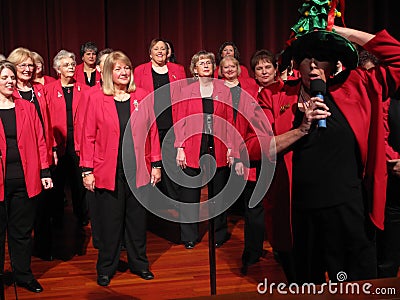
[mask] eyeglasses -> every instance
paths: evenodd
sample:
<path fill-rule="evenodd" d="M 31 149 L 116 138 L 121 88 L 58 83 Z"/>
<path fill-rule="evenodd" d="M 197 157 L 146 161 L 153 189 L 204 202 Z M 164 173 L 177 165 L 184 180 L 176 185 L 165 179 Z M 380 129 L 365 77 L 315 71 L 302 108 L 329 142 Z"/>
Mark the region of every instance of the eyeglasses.
<path fill-rule="evenodd" d="M 76 67 L 76 63 L 74 62 L 70 63 L 66 63 L 60 66 L 64 67 L 62 68 L 67 68 L 71 66 L 72 67 Z"/>
<path fill-rule="evenodd" d="M 28 67 L 30 69 L 34 69 L 35 65 L 34 67 L 34 64 L 28 64 L 24 63 L 22 64 L 18 64 L 17 67 L 18 69 L 22 69 L 22 70 L 27 68 Z"/>
<path fill-rule="evenodd" d="M 202 61 L 198 63 L 198 67 L 199 66 L 203 67 L 212 65 L 212 62 L 210 61 Z"/>

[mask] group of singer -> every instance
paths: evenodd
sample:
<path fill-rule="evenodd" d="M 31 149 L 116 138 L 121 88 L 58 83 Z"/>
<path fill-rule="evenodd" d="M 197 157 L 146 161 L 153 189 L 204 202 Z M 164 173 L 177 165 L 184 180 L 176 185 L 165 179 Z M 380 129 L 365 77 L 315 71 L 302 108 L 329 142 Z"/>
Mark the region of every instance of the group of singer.
<path fill-rule="evenodd" d="M 7 232 L 11 265 L 17 285 L 37 293 L 44 290 L 31 271 L 31 252 L 44 259 L 52 259 L 51 229 L 62 225 L 66 185 L 70 187 L 73 210 L 79 227 L 91 223 L 93 245 L 98 251 L 96 268 L 98 286 L 108 286 L 118 267 L 121 249 L 126 248 L 129 270 L 145 280 L 154 279 L 146 253 L 146 205 L 156 198 L 166 197 L 183 204 L 200 204 L 201 188 L 207 183 L 209 199 L 217 199 L 208 213 L 215 212 L 215 247 L 222 247 L 230 238 L 227 219 L 228 200 L 236 198 L 243 202 L 245 223 L 241 273 L 246 276 L 248 268 L 262 258 L 264 238 L 268 239 L 289 281 L 321 283 L 326 281 L 326 272 L 333 281 L 340 270 L 346 272 L 349 280 L 371 279 L 378 276 L 376 231 L 384 228 L 386 182 L 385 131 L 382 101 L 394 95 L 400 86 L 400 43 L 383 30 L 375 35 L 335 25 L 336 42 L 351 41 L 380 58 L 378 64 L 369 70 L 357 66 L 357 50 L 349 46 L 343 51 L 320 47 L 313 39 L 321 39 L 318 35 L 298 39 L 285 54 L 288 66 L 278 64 L 278 57 L 266 49 L 256 51 L 251 58 L 251 71 L 239 62 L 239 51 L 233 42 L 224 42 L 216 55 L 204 49 L 193 55 L 188 69 L 193 77 L 187 79 L 185 67 L 172 61 L 172 43 L 159 38 L 151 41 L 148 49 L 149 61 L 135 67 L 125 53 L 107 48 L 99 51 L 95 43 L 86 41 L 80 48 L 81 64 L 77 65 L 75 54 L 66 50 L 59 51 L 52 60 L 58 79 L 44 75 L 44 60 L 39 54 L 22 47 L 13 50 L 6 59 L 0 61 L 0 208 L 1 274 L 4 270 L 5 240 Z M 186 249 L 193 249 L 200 240 L 198 222 L 180 222 L 180 240 Z M 202 212 L 197 205 L 189 211 L 178 209 L 178 214 L 198 221 Z M 323 100 L 314 94 L 311 82 L 321 79 L 326 86 Z M 275 168 L 270 187 L 262 173 L 265 159 Z M 249 204 L 258 186 L 264 187 L 254 206 Z M 390 160 L 393 174 L 400 171 L 400 160 Z M 202 166 L 201 157 L 207 154 L 214 160 Z M 319 119 L 326 119 L 327 126 L 324 130 L 317 126 Z M 203 168 L 211 174 L 210 180 L 204 183 Z M 343 64 L 343 71 L 336 73 L 338 60 Z"/>

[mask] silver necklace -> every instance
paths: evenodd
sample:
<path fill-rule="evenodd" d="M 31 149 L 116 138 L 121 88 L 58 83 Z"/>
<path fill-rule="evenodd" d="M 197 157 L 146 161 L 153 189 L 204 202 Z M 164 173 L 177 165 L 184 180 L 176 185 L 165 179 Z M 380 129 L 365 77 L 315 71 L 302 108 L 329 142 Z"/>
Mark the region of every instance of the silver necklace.
<path fill-rule="evenodd" d="M 31 91 L 31 99 L 28 101 L 32 103 L 33 101 L 34 103 L 34 92 L 32 87 L 31 89 L 27 91 L 22 91 L 25 92 Z M 18 90 L 18 92 L 21 98 L 23 98 L 21 94 L 21 90 Z M 26 100 L 28 100 L 27 98 Z"/>

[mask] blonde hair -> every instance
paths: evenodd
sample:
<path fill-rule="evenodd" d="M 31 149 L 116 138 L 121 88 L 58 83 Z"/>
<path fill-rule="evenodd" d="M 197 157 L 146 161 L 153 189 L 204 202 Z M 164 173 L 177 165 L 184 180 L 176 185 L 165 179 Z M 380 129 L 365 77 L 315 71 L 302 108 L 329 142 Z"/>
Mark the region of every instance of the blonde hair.
<path fill-rule="evenodd" d="M 193 55 L 193 56 L 191 60 L 190 68 L 190 72 L 191 72 L 193 76 L 197 76 L 196 75 L 195 69 L 197 64 L 200 59 L 210 59 L 212 63 L 213 69 L 212 68 L 213 73 L 216 67 L 215 56 L 212 52 L 209 52 L 205 50 L 202 50 Z"/>
<path fill-rule="evenodd" d="M 103 71 L 103 93 L 106 95 L 114 95 L 115 91 L 113 79 L 113 70 L 116 63 L 120 61 L 124 63 L 131 68 L 131 76 L 130 81 L 127 88 L 128 93 L 136 91 L 136 86 L 134 82 L 132 64 L 129 58 L 123 52 L 119 51 L 114 51 L 108 55 L 104 62 Z"/>
<path fill-rule="evenodd" d="M 33 55 L 32 55 L 31 51 L 26 48 L 20 47 L 15 49 L 9 54 L 9 55 L 7 59 L 9 61 L 15 65 L 15 66 L 21 63 L 27 59 L 30 58 L 32 59 L 32 63 L 34 63 Z"/>
<path fill-rule="evenodd" d="M 32 57 L 34 61 L 35 65 L 38 62 L 42 63 L 43 66 L 44 64 L 44 60 L 41 55 L 36 52 L 32 51 L 31 50 Z"/>
<path fill-rule="evenodd" d="M 222 73 L 222 68 L 224 63 L 230 60 L 231 61 L 236 65 L 237 69 L 238 77 L 241 73 L 241 69 L 239 61 L 234 57 L 232 56 L 226 56 L 222 58 L 220 62 L 219 67 L 218 73 L 219 77 L 224 77 Z"/>

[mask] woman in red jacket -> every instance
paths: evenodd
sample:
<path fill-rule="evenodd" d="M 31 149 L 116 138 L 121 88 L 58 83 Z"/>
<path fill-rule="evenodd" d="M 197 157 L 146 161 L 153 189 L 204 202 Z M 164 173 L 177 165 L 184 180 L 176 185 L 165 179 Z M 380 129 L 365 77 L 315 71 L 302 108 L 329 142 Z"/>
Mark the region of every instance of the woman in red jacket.
<path fill-rule="evenodd" d="M 160 190 L 166 196 L 174 200 L 178 200 L 179 196 L 179 185 L 171 178 L 177 178 L 179 171 L 175 161 L 176 149 L 174 148 L 175 136 L 173 129 L 173 125 L 176 121 L 176 106 L 172 104 L 173 90 L 178 88 L 186 77 L 185 71 L 183 66 L 171 62 L 167 62 L 167 46 L 164 40 L 158 39 L 152 39 L 149 49 L 150 61 L 136 67 L 134 71 L 134 78 L 137 86 L 150 92 L 154 92 L 154 109 L 159 134 L 163 160 L 162 177 L 163 179 L 157 186 L 159 190 L 155 190 L 153 197 L 157 197 L 159 201 L 164 203 L 162 195 L 158 195 Z"/>
<path fill-rule="evenodd" d="M 241 270 L 242 274 L 246 274 L 248 266 L 258 262 L 263 253 L 263 245 L 265 233 L 264 210 L 261 194 L 256 206 L 250 208 L 249 203 L 256 186 L 261 164 L 261 151 L 259 143 L 257 143 L 256 133 L 251 127 L 248 120 L 249 116 L 243 116 L 241 109 L 247 102 L 255 101 L 258 93 L 258 86 L 254 79 L 246 77 L 240 77 L 241 67 L 238 60 L 232 56 L 226 56 L 221 60 L 219 70 L 220 76 L 224 81 L 225 85 L 230 88 L 232 96 L 233 110 L 235 126 L 246 142 L 246 148 L 249 158 L 250 164 L 250 168 L 246 168 L 240 160 L 235 166 L 236 173 L 239 177 L 232 175 L 237 182 L 236 187 L 243 186 L 243 190 L 239 199 L 244 209 L 244 218 L 245 222 L 244 237 L 244 250 L 242 256 L 242 266 Z"/>
<path fill-rule="evenodd" d="M 99 83 L 101 79 L 101 76 L 99 72 L 96 68 L 96 60 L 98 52 L 98 48 L 96 44 L 92 42 L 87 42 L 82 44 L 80 49 L 80 53 L 82 61 L 82 63 L 76 66 L 75 74 L 74 77 L 77 82 L 84 84 L 91 87 Z"/>
<path fill-rule="evenodd" d="M 302 32 L 298 23 L 295 28 L 298 35 L 289 48 L 301 75 L 300 79 L 284 86 L 282 90 L 274 94 L 264 88 L 262 98 L 266 113 L 274 127 L 276 147 L 271 148 L 271 153 L 277 153 L 276 184 L 287 189 L 270 195 L 280 200 L 275 203 L 289 203 L 291 210 L 287 213 L 286 226 L 282 227 L 278 242 L 280 247 L 290 248 L 293 233 L 293 244 L 297 282 L 322 283 L 326 280 L 325 271 L 331 280 L 340 280 L 345 277 L 349 281 L 375 278 L 377 273 L 374 226 L 383 229 L 386 181 L 386 169 L 382 107 L 382 102 L 399 89 L 400 77 L 400 43 L 383 30 L 375 35 L 351 29 L 334 26 L 334 32 L 312 28 L 307 32 Z M 369 72 L 356 68 L 358 60 L 356 49 L 352 43 L 356 43 L 380 58 L 382 65 Z M 338 60 L 342 61 L 346 69 L 332 78 Z M 319 119 L 326 119 L 326 128 L 318 124 Z M 315 96 L 318 92 L 324 95 L 324 101 Z M 319 82 L 327 85 L 313 86 Z M 314 5 L 311 1 L 303 5 Z"/>
<path fill-rule="evenodd" d="M 42 84 L 40 85 L 45 85 L 51 82 L 56 81 L 56 79 L 50 76 L 46 75 L 45 74 L 44 68 L 45 66 L 43 57 L 38 53 L 33 51 L 31 51 L 31 52 L 35 66 L 35 70 L 33 78 L 33 81 Z"/>
<path fill-rule="evenodd" d="M 232 145 L 231 134 L 233 119 L 232 100 L 230 90 L 219 80 L 213 78 L 215 67 L 215 58 L 213 53 L 201 50 L 192 57 L 190 69 L 193 75 L 199 77 L 197 81 L 183 88 L 180 95 L 177 123 L 174 125 L 176 137 L 175 146 L 177 150 L 177 163 L 183 170 L 186 175 L 193 177 L 198 176 L 201 172 L 199 158 L 205 154 L 210 154 L 216 159 L 216 172 L 209 185 L 209 198 L 213 197 L 220 193 L 227 181 L 230 173 L 229 168 L 232 162 Z M 198 228 L 196 223 L 181 223 L 181 239 L 187 249 L 193 248 L 198 240 Z M 215 241 L 218 248 L 228 239 L 226 212 L 224 211 L 215 218 Z M 188 203 L 200 203 L 201 182 L 193 188 L 183 182 L 181 189 L 181 201 Z"/>
<path fill-rule="evenodd" d="M 97 283 L 101 286 L 107 286 L 117 269 L 120 251 L 121 237 L 124 233 L 126 247 L 128 255 L 128 264 L 131 271 L 146 280 L 154 279 L 154 275 L 149 269 L 149 264 L 146 254 L 146 211 L 142 204 L 147 196 L 145 187 L 150 181 L 153 186 L 159 182 L 161 177 L 161 157 L 158 133 L 154 114 L 152 97 L 147 97 L 148 92 L 135 86 L 133 79 L 132 65 L 128 57 L 120 51 L 116 51 L 109 54 L 104 62 L 103 73 L 103 90 L 89 95 L 87 112 L 83 127 L 81 150 L 81 162 L 83 182 L 87 189 L 95 192 L 96 202 L 96 214 L 92 217 L 99 218 L 96 222 L 97 226 L 99 251 L 97 265 Z M 124 149 L 124 157 L 121 156 Z M 140 193 L 140 203 L 138 198 Z"/>
<path fill-rule="evenodd" d="M 17 74 L 17 81 L 16 88 L 14 92 L 14 97 L 24 99 L 34 104 L 36 108 L 43 129 L 48 152 L 48 158 L 49 164 L 52 164 L 53 158 L 52 144 L 53 142 L 52 132 L 46 99 L 45 98 L 42 84 L 33 81 L 35 70 L 34 56 L 32 52 L 25 48 L 20 47 L 13 50 L 7 59 L 16 66 Z M 46 260 L 51 260 L 52 256 L 51 251 L 51 211 L 53 199 L 53 190 L 45 191 L 38 196 L 38 200 L 37 215 L 35 223 L 34 236 L 34 255 Z"/>
<path fill-rule="evenodd" d="M 8 242 L 12 266 L 17 284 L 33 292 L 40 293 L 43 289 L 34 277 L 30 268 L 31 258 L 31 248 L 32 242 L 31 237 L 35 216 L 37 201 L 37 196 L 42 190 L 42 186 L 46 189 L 53 187 L 50 175 L 46 146 L 43 135 L 43 130 L 34 106 L 25 100 L 13 98 L 13 93 L 16 86 L 16 70 L 13 64 L 7 61 L 0 61 L 0 156 L 1 164 L 0 173 L 1 177 L 0 184 L 0 223 L 1 261 L 0 272 L 4 272 L 4 253 L 6 230 L 8 234 Z"/>
<path fill-rule="evenodd" d="M 67 180 L 69 180 L 73 207 L 73 212 L 77 218 L 79 226 L 84 226 L 88 225 L 87 208 L 85 201 L 85 190 L 82 185 L 81 174 L 79 166 L 79 158 L 75 152 L 74 127 L 77 109 L 85 91 L 90 87 L 75 81 L 74 77 L 76 64 L 75 55 L 71 52 L 61 49 L 53 59 L 53 67 L 59 76 L 58 80 L 44 86 L 45 97 L 48 104 L 50 118 L 54 139 L 53 146 L 56 154 L 55 159 L 56 168 L 54 174 L 56 198 L 55 211 L 57 222 L 62 223 L 63 210 L 64 188 Z"/>

